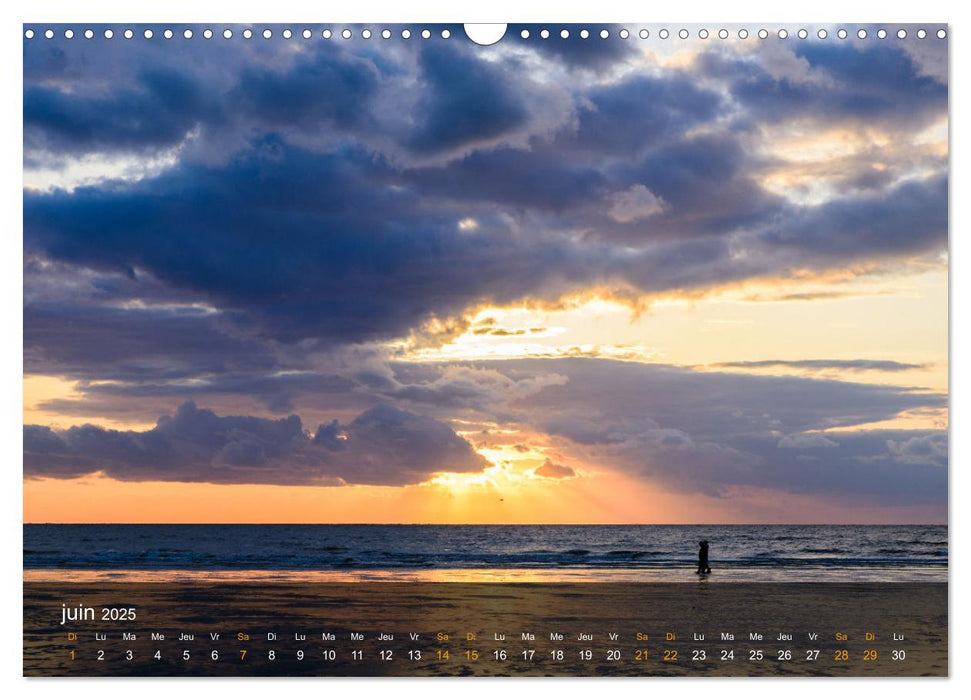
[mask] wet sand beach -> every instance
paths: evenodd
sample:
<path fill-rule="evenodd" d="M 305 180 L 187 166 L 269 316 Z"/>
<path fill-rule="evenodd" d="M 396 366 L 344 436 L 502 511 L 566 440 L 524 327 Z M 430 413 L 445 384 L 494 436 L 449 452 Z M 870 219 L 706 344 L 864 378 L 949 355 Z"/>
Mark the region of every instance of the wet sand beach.
<path fill-rule="evenodd" d="M 574 675 L 587 676 L 678 675 L 817 675 L 914 676 L 947 674 L 947 583 L 743 583 L 701 579 L 691 582 L 510 583 L 366 582 L 208 581 L 201 579 L 182 582 L 26 581 L 24 587 L 24 675 L 32 676 L 132 675 L 136 676 L 277 675 L 428 676 Z M 62 606 L 93 610 L 96 620 L 62 622 Z M 103 621 L 103 608 L 136 609 L 134 621 Z"/>

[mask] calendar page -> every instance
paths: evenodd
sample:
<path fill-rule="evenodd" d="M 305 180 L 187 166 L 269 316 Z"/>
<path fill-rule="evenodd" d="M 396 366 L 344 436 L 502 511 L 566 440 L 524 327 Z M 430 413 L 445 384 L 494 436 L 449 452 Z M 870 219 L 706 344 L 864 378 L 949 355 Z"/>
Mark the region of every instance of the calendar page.
<path fill-rule="evenodd" d="M 23 675 L 28 676 L 947 676 L 948 672 L 948 26 L 941 24 L 412 24 L 27 24 L 23 26 Z"/>

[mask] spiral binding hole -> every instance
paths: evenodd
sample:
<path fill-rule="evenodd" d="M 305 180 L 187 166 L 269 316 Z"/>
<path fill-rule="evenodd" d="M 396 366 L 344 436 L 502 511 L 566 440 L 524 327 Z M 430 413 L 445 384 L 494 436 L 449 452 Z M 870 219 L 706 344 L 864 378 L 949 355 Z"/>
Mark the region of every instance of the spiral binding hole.
<path fill-rule="evenodd" d="M 911 31 L 902 27 L 894 29 L 878 28 L 872 32 L 876 39 L 884 40 L 892 34 L 902 41 L 910 37 L 923 40 L 933 35 L 942 40 L 949 35 L 944 27 L 932 30 L 921 27 Z M 702 28 L 697 31 L 697 39 L 706 40 L 716 35 L 721 40 L 728 40 L 732 34 L 725 28 L 713 30 Z M 54 29 L 37 30 L 29 27 L 24 29 L 23 35 L 28 41 L 41 36 L 52 41 L 58 36 Z M 576 36 L 584 40 L 589 39 L 593 34 L 589 28 L 581 28 L 574 34 L 572 29 L 562 28 L 556 34 L 564 41 Z M 96 39 L 97 32 L 90 28 L 79 30 L 66 28 L 60 33 L 66 41 L 74 39 L 78 32 L 87 40 Z M 871 31 L 860 27 L 853 32 L 858 40 L 870 39 Z M 358 32 L 359 37 L 366 40 L 371 39 L 379 31 L 365 28 Z M 267 27 L 255 30 L 266 40 L 273 39 L 275 31 Z M 794 31 L 800 40 L 807 40 L 812 34 L 811 30 L 804 27 Z M 830 39 L 830 31 L 824 28 L 817 28 L 814 36 L 820 40 Z M 155 39 L 155 31 L 151 28 L 138 29 L 142 37 L 147 40 Z M 284 28 L 278 32 L 283 39 L 288 40 L 296 36 L 292 28 Z M 687 40 L 691 39 L 691 32 L 684 27 L 676 31 L 678 39 Z M 338 34 L 346 40 L 354 39 L 355 32 L 349 28 L 343 28 Z M 834 32 L 837 39 L 844 40 L 850 36 L 850 31 L 841 27 Z M 646 27 L 636 30 L 637 37 L 645 41 L 652 35 Z M 432 39 L 433 33 L 432 29 L 424 28 L 418 31 L 418 35 L 425 40 Z M 196 37 L 196 32 L 189 28 L 180 31 L 183 39 L 190 40 Z M 791 32 L 785 28 L 774 30 L 778 38 L 784 40 L 789 38 Z M 657 38 L 667 40 L 672 34 L 666 27 L 657 30 Z M 161 36 L 167 40 L 175 37 L 176 30 L 166 28 L 161 30 Z M 550 39 L 553 35 L 548 27 L 538 31 L 538 36 L 544 40 Z M 768 39 L 771 31 L 760 27 L 755 34 L 762 40 Z M 632 31 L 621 27 L 617 32 L 617 37 L 624 39 L 630 38 Z M 240 33 L 244 39 L 250 39 L 255 35 L 252 28 L 243 28 Z M 207 28 L 199 32 L 204 39 L 212 39 L 216 32 Z M 114 31 L 106 27 L 100 34 L 108 41 L 114 37 Z M 749 38 L 749 29 L 738 28 L 737 37 L 743 40 Z M 610 30 L 603 28 L 595 32 L 603 40 L 610 38 Z M 526 40 L 532 37 L 531 30 L 524 28 L 518 33 L 521 39 Z M 412 29 L 402 28 L 400 37 L 406 40 L 412 38 Z M 334 34 L 330 28 L 324 28 L 319 36 L 329 40 Z M 133 39 L 136 31 L 128 27 L 121 34 L 127 39 Z M 224 39 L 232 39 L 235 35 L 232 29 L 226 28 L 221 33 Z M 313 38 L 313 32 L 306 28 L 298 32 L 306 40 Z M 383 39 L 391 39 L 393 35 L 390 29 L 384 28 L 379 33 Z M 450 29 L 441 29 L 439 34 L 442 39 L 449 39 L 452 35 Z"/>

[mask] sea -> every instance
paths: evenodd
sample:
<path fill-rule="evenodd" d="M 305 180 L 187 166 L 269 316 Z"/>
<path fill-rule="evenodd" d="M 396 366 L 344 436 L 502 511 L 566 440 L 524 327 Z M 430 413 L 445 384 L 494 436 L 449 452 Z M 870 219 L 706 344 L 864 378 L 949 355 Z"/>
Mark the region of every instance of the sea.
<path fill-rule="evenodd" d="M 871 582 L 948 581 L 948 527 L 927 525 L 329 525 L 24 524 L 23 564 L 25 580 L 185 580 L 203 579 L 487 581 L 663 581 L 694 580 L 699 540 L 708 540 L 712 581 Z"/>

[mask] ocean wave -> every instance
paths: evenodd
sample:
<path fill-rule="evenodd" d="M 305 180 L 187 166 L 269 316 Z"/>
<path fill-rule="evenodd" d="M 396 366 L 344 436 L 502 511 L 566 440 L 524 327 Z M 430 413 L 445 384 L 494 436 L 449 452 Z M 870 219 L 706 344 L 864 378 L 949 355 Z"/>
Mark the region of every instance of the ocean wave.
<path fill-rule="evenodd" d="M 697 541 L 703 537 L 711 541 L 711 565 L 714 570 L 780 570 L 806 568 L 864 570 L 868 567 L 947 569 L 949 551 L 934 542 L 947 542 L 946 528 L 931 526 L 907 527 L 857 526 L 474 526 L 42 526 L 24 526 L 23 566 L 27 569 L 137 570 L 301 570 L 306 571 L 440 569 L 577 569 L 688 570 L 696 565 Z"/>

